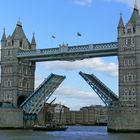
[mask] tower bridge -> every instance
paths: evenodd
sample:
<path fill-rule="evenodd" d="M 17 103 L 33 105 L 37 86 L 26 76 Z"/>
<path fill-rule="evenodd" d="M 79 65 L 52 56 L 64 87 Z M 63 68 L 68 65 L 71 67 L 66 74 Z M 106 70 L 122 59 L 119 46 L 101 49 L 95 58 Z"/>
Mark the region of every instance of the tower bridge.
<path fill-rule="evenodd" d="M 122 15 L 120 17 L 118 28 L 118 33 L 117 42 L 104 43 L 83 45 L 69 46 L 67 44 L 63 44 L 56 48 L 40 49 L 36 49 L 36 43 L 34 35 L 30 43 L 23 30 L 21 21 L 19 20 L 13 33 L 7 37 L 4 30 L 1 41 L 1 73 L 0 96 L 0 127 L 12 128 L 14 127 L 19 128 L 24 126 L 24 119 L 28 120 L 28 116 L 23 117 L 25 112 L 26 116 L 28 114 L 35 114 L 37 115 L 42 108 L 44 101 L 50 97 L 53 92 L 61 83 L 66 77 L 58 75 L 53 74 L 48 77 L 35 91 L 34 88 L 35 72 L 36 62 L 45 61 L 55 61 L 53 60 L 70 61 L 81 60 L 87 58 L 99 57 L 108 56 L 118 56 L 119 72 L 119 97 L 112 91 L 93 74 L 88 74 L 80 72 L 80 74 L 92 88 L 99 96 L 105 104 L 109 106 L 108 108 L 109 112 L 108 121 L 108 131 L 122 132 L 126 131 L 135 132 L 140 132 L 140 118 L 139 120 L 140 112 L 140 20 L 139 11 L 135 3 L 132 15 L 126 24 L 124 26 Z M 22 111 L 20 107 L 23 109 Z"/>

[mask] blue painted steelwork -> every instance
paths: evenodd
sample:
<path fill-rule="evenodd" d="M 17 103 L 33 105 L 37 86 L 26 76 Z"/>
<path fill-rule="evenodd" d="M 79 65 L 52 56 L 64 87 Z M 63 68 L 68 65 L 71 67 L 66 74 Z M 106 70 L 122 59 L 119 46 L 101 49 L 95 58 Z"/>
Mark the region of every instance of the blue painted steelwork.
<path fill-rule="evenodd" d="M 32 61 L 46 61 L 63 60 L 70 61 L 81 60 L 85 58 L 99 57 L 110 56 L 117 56 L 118 54 L 118 43 L 116 42 L 109 42 L 111 43 L 93 44 L 86 45 L 72 46 L 68 47 L 68 45 L 64 45 L 64 44 L 58 48 L 41 49 L 33 50 L 21 50 L 17 55 L 18 58 L 27 58 Z"/>
<path fill-rule="evenodd" d="M 44 80 L 42 84 L 25 100 L 21 105 L 21 108 L 24 110 L 25 114 L 38 114 L 44 105 L 44 102 L 46 102 L 56 89 L 62 82 L 65 78 L 65 76 L 61 76 L 53 74 L 51 74 L 48 78 Z"/>
<path fill-rule="evenodd" d="M 38 118 L 37 119 L 37 114 L 24 114 L 23 119 L 24 120 L 37 120 Z"/>
<path fill-rule="evenodd" d="M 108 106 L 112 104 L 113 101 L 117 101 L 118 99 L 117 95 L 112 91 L 102 82 L 94 75 L 92 74 L 88 74 L 81 72 L 78 73 L 84 78 L 84 79 L 91 87 L 101 99 L 105 104 L 106 105 Z"/>

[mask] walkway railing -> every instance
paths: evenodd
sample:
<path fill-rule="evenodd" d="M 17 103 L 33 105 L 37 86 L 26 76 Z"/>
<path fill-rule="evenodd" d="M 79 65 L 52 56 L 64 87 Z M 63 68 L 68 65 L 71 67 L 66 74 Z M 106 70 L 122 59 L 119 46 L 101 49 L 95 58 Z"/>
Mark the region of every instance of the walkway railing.
<path fill-rule="evenodd" d="M 42 49 L 32 50 L 21 50 L 17 55 L 18 58 L 27 58 L 32 60 L 33 61 L 38 61 L 55 60 L 73 60 L 71 59 L 78 60 L 76 59 L 90 58 L 96 56 L 113 56 L 117 55 L 118 47 L 118 43 L 116 42 L 109 42 L 111 43 L 94 44 L 85 45 L 73 46 L 67 47 L 69 46 L 64 44 L 57 48 Z M 76 53 L 76 57 L 75 55 Z M 75 56 L 75 59 L 74 58 Z"/>

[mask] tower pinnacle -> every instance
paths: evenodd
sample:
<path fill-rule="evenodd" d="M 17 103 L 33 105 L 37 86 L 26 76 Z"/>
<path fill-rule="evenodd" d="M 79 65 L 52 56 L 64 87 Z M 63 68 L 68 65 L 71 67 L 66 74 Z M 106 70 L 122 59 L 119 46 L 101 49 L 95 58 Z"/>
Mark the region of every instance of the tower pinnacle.
<path fill-rule="evenodd" d="M 35 49 L 36 47 L 36 42 L 35 37 L 35 33 L 33 31 L 33 35 L 31 43 L 31 49 Z"/>
<path fill-rule="evenodd" d="M 134 9 L 138 10 L 138 4 L 137 0 L 135 0 Z"/>
<path fill-rule="evenodd" d="M 20 19 L 20 17 L 17 23 L 17 26 L 21 26 L 22 28 L 22 23 Z"/>
<path fill-rule="evenodd" d="M 3 30 L 2 41 L 6 41 L 6 39 L 5 28 Z"/>
<path fill-rule="evenodd" d="M 33 35 L 31 43 L 32 45 L 36 45 L 35 37 L 35 33 L 33 31 Z"/>
<path fill-rule="evenodd" d="M 120 27 L 124 28 L 124 25 L 122 17 L 122 13 L 120 13 L 120 20 L 119 21 L 118 28 L 122 28 Z"/>

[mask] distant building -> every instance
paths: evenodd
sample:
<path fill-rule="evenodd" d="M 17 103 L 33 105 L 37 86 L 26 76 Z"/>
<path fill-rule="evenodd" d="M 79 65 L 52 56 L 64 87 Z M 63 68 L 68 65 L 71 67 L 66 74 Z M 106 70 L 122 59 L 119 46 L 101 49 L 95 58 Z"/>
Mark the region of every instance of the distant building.
<path fill-rule="evenodd" d="M 53 104 L 48 107 L 46 104 L 45 111 L 46 121 L 45 121 L 47 124 L 47 115 L 48 117 L 51 113 L 52 115 L 52 121 L 53 121 L 69 125 L 77 125 L 75 124 L 84 125 L 94 125 L 103 124 L 107 124 L 108 118 L 108 114 L 107 107 L 104 107 L 99 105 L 93 106 L 89 106 L 81 108 L 79 111 L 69 111 L 71 110 L 67 107 L 63 105 L 59 104 Z"/>
<path fill-rule="evenodd" d="M 53 121 L 57 123 L 62 123 L 65 124 L 68 120 L 69 122 L 69 118 L 68 115 L 69 117 L 69 112 L 70 112 L 68 107 L 65 106 L 60 104 L 51 104 L 53 105 L 46 104 L 44 109 L 45 115 L 45 121 L 47 124 L 47 119 L 48 115 L 52 115 L 52 121 Z"/>

